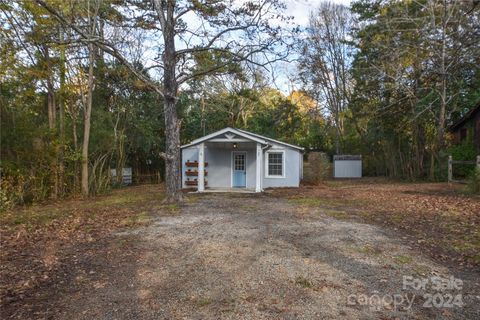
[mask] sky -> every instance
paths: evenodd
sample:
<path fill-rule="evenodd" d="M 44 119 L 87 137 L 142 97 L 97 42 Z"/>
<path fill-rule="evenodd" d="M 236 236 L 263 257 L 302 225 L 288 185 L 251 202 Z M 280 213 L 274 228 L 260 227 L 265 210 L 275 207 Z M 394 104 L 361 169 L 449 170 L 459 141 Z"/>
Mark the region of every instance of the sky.
<path fill-rule="evenodd" d="M 308 21 L 310 12 L 317 7 L 318 7 L 319 3 L 323 2 L 325 0 L 286 0 L 287 6 L 287 14 L 294 16 L 296 23 L 302 26 L 308 25 Z M 345 5 L 349 7 L 351 0 L 330 0 L 331 2 Z"/>
<path fill-rule="evenodd" d="M 308 26 L 309 19 L 311 12 L 317 8 L 321 2 L 329 1 L 347 6 L 349 6 L 352 0 L 283 0 L 287 7 L 286 11 L 283 13 L 287 16 L 294 16 L 294 23 L 302 28 L 304 28 Z M 292 90 L 299 89 L 300 85 L 295 80 L 296 75 L 298 72 L 296 68 L 296 64 L 291 62 L 277 62 L 275 65 L 268 68 L 271 72 L 273 69 L 273 74 L 270 74 L 271 85 L 282 91 L 284 94 L 288 95 Z M 193 16 L 186 15 L 185 18 L 191 28 L 198 25 L 200 25 L 198 20 Z M 236 0 L 241 3 L 246 0 Z M 178 45 L 181 46 L 180 42 Z"/>
<path fill-rule="evenodd" d="M 300 88 L 300 85 L 295 80 L 297 71 L 295 63 L 278 63 L 278 66 L 275 66 L 274 85 L 285 94 L 287 95 L 292 91 Z M 307 27 L 310 14 L 320 3 L 326 0 L 286 0 L 287 7 L 286 14 L 294 17 L 295 23 L 302 27 Z M 348 6 L 351 4 L 351 0 L 330 0 L 331 2 Z"/>
<path fill-rule="evenodd" d="M 295 62 L 276 62 L 275 65 L 268 67 L 267 75 L 270 79 L 270 85 L 278 89 L 287 95 L 294 90 L 300 89 L 300 84 L 295 79 L 298 73 Z M 288 16 L 293 16 L 295 24 L 303 28 L 307 27 L 308 25 L 310 14 L 318 7 L 320 3 L 327 0 L 283 0 L 287 7 L 287 8 L 284 14 Z M 139 39 L 139 41 L 151 46 L 150 50 L 146 50 L 144 54 L 144 60 L 152 62 L 157 56 L 156 50 L 153 48 L 157 45 L 158 39 L 153 40 L 147 39 Z M 190 14 L 186 14 L 183 18 L 189 26 L 189 29 L 194 29 L 201 26 L 200 20 L 192 13 Z M 331 2 L 348 6 L 352 0 L 330 0 Z M 177 48 L 181 48 L 185 43 L 181 42 L 177 43 L 176 42 Z M 146 63 L 146 67 L 150 65 L 150 63 Z M 241 3 L 243 0 L 236 0 Z"/>

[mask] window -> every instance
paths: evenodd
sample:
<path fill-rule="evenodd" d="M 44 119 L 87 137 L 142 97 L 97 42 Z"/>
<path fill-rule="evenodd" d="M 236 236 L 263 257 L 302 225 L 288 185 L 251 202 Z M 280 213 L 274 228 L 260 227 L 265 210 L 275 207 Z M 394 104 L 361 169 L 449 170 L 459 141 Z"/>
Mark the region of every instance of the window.
<path fill-rule="evenodd" d="M 267 177 L 283 177 L 284 175 L 284 152 L 282 151 L 270 151 L 268 152 L 267 153 L 267 161 L 266 165 L 267 167 L 266 169 Z"/>
<path fill-rule="evenodd" d="M 234 170 L 244 171 L 245 169 L 245 154 L 241 153 L 243 154 L 235 154 L 234 157 Z"/>

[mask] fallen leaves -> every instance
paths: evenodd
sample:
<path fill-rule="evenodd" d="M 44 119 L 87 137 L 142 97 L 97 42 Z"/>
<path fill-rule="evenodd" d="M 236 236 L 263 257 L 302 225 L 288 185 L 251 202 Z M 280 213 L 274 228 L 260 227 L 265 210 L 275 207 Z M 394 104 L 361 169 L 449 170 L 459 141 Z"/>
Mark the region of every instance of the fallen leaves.
<path fill-rule="evenodd" d="M 2 262 L 0 269 L 0 298 L 2 305 L 22 299 L 36 288 L 40 288 L 45 284 L 54 282 L 57 276 L 61 277 L 65 275 L 64 268 L 68 271 L 69 267 L 65 263 L 76 265 L 78 261 L 76 256 L 65 256 L 69 248 L 83 244 L 92 243 L 106 237 L 116 229 L 133 227 L 145 224 L 149 221 L 149 214 L 144 207 L 148 209 L 153 205 L 158 207 L 163 198 L 163 190 L 160 186 L 150 185 L 118 190 L 107 196 L 85 200 L 78 200 L 74 199 L 56 203 L 22 208 L 15 208 L 11 211 L 2 213 L 0 217 L 1 247 L 0 258 Z M 86 275 L 95 276 L 95 271 L 86 269 Z M 83 281 L 85 276 L 77 275 L 77 281 Z M 97 283 L 93 286 L 100 289 L 102 285 Z"/>
<path fill-rule="evenodd" d="M 305 186 L 298 189 L 279 189 L 272 192 L 274 196 L 289 197 L 291 203 L 296 205 L 322 208 L 322 212 L 336 219 L 357 219 L 389 228 L 400 235 L 406 234 L 413 237 L 410 245 L 420 248 L 439 260 L 451 262 L 457 265 L 468 266 L 480 266 L 480 197 L 463 194 L 461 189 L 457 186 L 444 183 L 404 183 L 394 182 L 383 179 L 363 179 L 355 180 L 325 182 L 318 186 Z M 343 214 L 334 214 L 338 212 Z"/>

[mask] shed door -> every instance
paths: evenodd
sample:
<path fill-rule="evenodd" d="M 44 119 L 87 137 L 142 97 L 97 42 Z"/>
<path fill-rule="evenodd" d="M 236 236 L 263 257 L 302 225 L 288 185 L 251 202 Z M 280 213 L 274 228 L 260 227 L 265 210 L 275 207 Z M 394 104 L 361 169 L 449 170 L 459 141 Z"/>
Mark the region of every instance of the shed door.
<path fill-rule="evenodd" d="M 235 187 L 246 187 L 246 153 L 244 152 L 233 152 L 232 155 L 232 163 L 233 167 L 232 170 L 233 174 L 232 181 L 232 186 Z"/>
<path fill-rule="evenodd" d="M 334 177 L 337 178 L 361 178 L 362 176 L 362 161 L 360 160 L 335 160 L 334 163 Z"/>

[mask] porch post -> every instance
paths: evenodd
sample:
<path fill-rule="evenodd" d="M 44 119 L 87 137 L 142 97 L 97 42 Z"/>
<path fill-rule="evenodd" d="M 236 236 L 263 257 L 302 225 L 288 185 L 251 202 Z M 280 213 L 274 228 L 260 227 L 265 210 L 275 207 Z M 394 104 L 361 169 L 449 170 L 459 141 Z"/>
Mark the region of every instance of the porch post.
<path fill-rule="evenodd" d="M 263 157 L 262 148 L 260 143 L 257 143 L 256 146 L 256 183 L 255 192 L 261 192 L 262 190 L 262 176 L 261 172 L 263 161 Z"/>
<path fill-rule="evenodd" d="M 204 162 L 204 143 L 199 144 L 198 159 L 198 181 L 197 191 L 199 192 L 203 192 L 204 190 L 204 167 L 205 169 Z"/>

